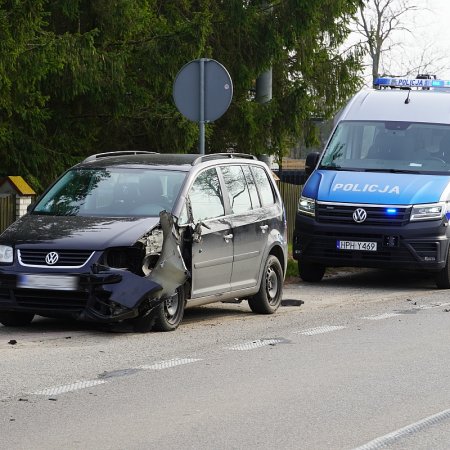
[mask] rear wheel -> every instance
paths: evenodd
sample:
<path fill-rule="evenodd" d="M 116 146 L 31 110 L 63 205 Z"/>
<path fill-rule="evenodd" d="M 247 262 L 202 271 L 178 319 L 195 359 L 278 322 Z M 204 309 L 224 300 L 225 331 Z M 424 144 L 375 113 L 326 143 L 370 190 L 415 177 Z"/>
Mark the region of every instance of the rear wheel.
<path fill-rule="evenodd" d="M 447 259 L 445 267 L 438 272 L 435 276 L 435 281 L 437 288 L 442 289 L 449 289 L 450 287 L 450 272 L 449 261 L 450 247 L 447 255 Z"/>
<path fill-rule="evenodd" d="M 298 260 L 298 269 L 300 278 L 304 281 L 309 282 L 320 282 L 324 276 L 326 268 L 322 264 L 306 263 L 302 263 Z"/>
<path fill-rule="evenodd" d="M 17 327 L 29 325 L 32 321 L 35 315 L 36 314 L 30 313 L 19 312 L 11 311 L 0 311 L 0 323 L 8 327 Z"/>
<path fill-rule="evenodd" d="M 275 312 L 281 304 L 283 284 L 283 271 L 279 260 L 271 254 L 266 261 L 259 291 L 256 295 L 248 299 L 249 306 L 253 312 L 261 314 L 271 314 Z"/>

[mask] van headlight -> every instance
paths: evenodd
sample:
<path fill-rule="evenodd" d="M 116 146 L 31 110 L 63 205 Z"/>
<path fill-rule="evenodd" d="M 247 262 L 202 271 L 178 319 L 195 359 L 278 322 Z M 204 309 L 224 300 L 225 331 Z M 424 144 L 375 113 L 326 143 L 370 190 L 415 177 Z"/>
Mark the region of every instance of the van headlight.
<path fill-rule="evenodd" d="M 410 221 L 429 220 L 433 220 L 442 219 L 446 212 L 447 208 L 444 202 L 428 204 L 417 205 L 413 205 L 411 213 Z"/>
<path fill-rule="evenodd" d="M 12 263 L 13 261 L 13 248 L 9 246 L 1 245 L 0 246 L 0 264 L 5 263 Z"/>
<path fill-rule="evenodd" d="M 307 197 L 300 196 L 300 198 L 298 204 L 298 213 L 310 216 L 314 216 L 315 214 L 315 200 Z"/>

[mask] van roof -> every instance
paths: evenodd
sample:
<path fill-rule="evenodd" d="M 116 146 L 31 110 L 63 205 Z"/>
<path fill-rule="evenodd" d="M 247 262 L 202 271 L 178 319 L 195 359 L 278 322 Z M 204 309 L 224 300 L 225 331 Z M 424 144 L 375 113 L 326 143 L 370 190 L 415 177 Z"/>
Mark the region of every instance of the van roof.
<path fill-rule="evenodd" d="M 379 90 L 371 89 L 364 89 L 353 97 L 343 112 L 339 120 L 390 121 L 399 121 L 429 123 L 437 123 L 450 124 L 450 92 L 439 90 L 415 90 L 383 89 Z M 409 92 L 409 103 L 405 103 Z"/>

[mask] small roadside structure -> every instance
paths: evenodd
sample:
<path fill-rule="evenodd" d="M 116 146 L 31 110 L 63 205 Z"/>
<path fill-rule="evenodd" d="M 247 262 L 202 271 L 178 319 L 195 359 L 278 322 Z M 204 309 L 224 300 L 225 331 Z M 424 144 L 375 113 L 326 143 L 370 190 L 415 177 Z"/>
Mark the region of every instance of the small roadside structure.
<path fill-rule="evenodd" d="M 15 215 L 14 220 L 15 220 L 22 216 L 27 212 L 27 208 L 33 201 L 37 194 L 21 176 L 8 176 L 0 179 L 0 196 L 6 196 L 10 195 L 15 196 Z"/>

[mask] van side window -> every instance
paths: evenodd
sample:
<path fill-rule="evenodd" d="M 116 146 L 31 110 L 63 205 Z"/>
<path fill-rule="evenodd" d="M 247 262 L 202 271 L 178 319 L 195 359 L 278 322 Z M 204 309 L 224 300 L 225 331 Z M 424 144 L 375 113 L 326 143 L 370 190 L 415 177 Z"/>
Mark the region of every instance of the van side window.
<path fill-rule="evenodd" d="M 246 181 L 241 166 L 231 165 L 233 166 L 221 167 L 229 197 L 230 204 L 234 214 L 244 213 L 252 209 L 252 205 Z"/>
<path fill-rule="evenodd" d="M 255 209 L 260 207 L 261 205 L 258 195 L 257 189 L 256 187 L 255 180 L 249 166 L 245 165 L 247 166 L 242 166 L 244 172 L 248 187 L 252 204 L 252 208 Z"/>
<path fill-rule="evenodd" d="M 274 204 L 274 197 L 270 181 L 269 182 L 268 176 L 264 169 L 260 167 L 252 167 L 252 172 L 253 172 L 260 196 L 262 206 L 266 206 Z"/>
<path fill-rule="evenodd" d="M 215 167 L 204 171 L 199 174 L 193 184 L 189 193 L 194 223 L 199 220 L 204 220 L 221 216 L 225 214 L 223 198 L 218 175 Z"/>

